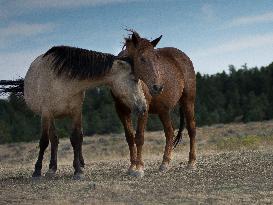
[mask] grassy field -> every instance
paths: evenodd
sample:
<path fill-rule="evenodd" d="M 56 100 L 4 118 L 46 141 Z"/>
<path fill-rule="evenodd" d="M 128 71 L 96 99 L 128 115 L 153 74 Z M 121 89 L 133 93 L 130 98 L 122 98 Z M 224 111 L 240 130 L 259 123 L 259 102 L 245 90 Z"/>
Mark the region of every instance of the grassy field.
<path fill-rule="evenodd" d="M 160 173 L 158 170 L 162 157 L 165 141 L 164 132 L 147 132 L 145 138 L 144 156 L 145 164 L 145 176 L 141 178 L 134 178 L 126 174 L 129 163 L 128 148 L 123 135 L 112 135 L 84 137 L 83 151 L 86 163 L 85 174 L 85 179 L 80 181 L 72 180 L 73 169 L 72 164 L 72 148 L 68 139 L 60 140 L 58 159 L 59 169 L 56 177 L 52 179 L 44 177 L 38 180 L 33 180 L 31 176 L 38 151 L 38 142 L 0 145 L 0 204 L 84 204 L 212 204 L 273 204 L 273 121 L 257 122 L 257 123 L 217 125 L 206 127 L 198 128 L 197 133 L 197 167 L 194 171 L 187 169 L 187 162 L 189 147 L 189 140 L 185 131 L 183 142 L 175 149 L 171 169 L 166 173 Z M 43 174 L 47 171 L 49 159 L 49 148 L 44 161 Z"/>

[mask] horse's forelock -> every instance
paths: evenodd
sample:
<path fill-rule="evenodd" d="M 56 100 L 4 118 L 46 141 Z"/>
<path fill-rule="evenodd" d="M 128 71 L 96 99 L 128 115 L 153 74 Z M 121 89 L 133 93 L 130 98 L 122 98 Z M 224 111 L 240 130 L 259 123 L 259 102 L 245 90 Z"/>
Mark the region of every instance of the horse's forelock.
<path fill-rule="evenodd" d="M 138 40 L 138 45 L 137 49 L 140 50 L 144 50 L 149 48 L 153 48 L 153 46 L 149 40 L 148 39 L 139 37 Z M 130 47 L 134 44 L 131 36 L 127 37 L 126 36 L 125 40 L 122 50 L 126 49 Z"/>
<path fill-rule="evenodd" d="M 124 38 L 125 42 L 124 41 L 124 46 L 122 47 L 126 47 L 132 43 L 133 43 L 133 38 L 132 40 L 133 35 L 139 40 L 141 40 L 141 38 L 139 34 L 139 33 L 132 29 L 124 29 L 129 32 L 130 32 L 127 37 Z"/>

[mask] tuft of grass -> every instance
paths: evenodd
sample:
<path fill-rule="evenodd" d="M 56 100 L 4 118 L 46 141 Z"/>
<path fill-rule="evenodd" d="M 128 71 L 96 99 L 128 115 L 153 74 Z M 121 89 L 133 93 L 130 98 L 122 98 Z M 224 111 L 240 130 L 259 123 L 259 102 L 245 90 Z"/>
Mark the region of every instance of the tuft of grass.
<path fill-rule="evenodd" d="M 259 148 L 262 144 L 273 143 L 273 136 L 268 136 L 270 137 L 251 135 L 248 135 L 244 136 L 239 136 L 223 138 L 216 142 L 216 147 L 221 150 L 231 150 L 250 149 L 255 149 Z"/>

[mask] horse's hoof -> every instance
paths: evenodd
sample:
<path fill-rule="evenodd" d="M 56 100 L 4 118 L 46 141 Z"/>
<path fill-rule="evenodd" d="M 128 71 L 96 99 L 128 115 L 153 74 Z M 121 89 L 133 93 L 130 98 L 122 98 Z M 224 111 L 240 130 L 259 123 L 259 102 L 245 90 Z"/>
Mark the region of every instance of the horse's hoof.
<path fill-rule="evenodd" d="M 196 162 L 192 162 L 188 163 L 187 169 L 188 168 L 190 170 L 196 170 Z"/>
<path fill-rule="evenodd" d="M 166 164 L 161 164 L 159 168 L 159 171 L 165 173 L 163 172 L 167 172 L 169 170 L 169 166 Z"/>
<path fill-rule="evenodd" d="M 45 176 L 49 178 L 54 178 L 56 175 L 56 170 L 50 169 L 46 172 Z"/>
<path fill-rule="evenodd" d="M 129 169 L 128 168 L 127 174 L 131 176 L 135 176 L 134 175 L 136 171 L 137 170 Z"/>
<path fill-rule="evenodd" d="M 72 179 L 75 180 L 83 180 L 84 178 L 84 174 L 82 173 L 76 173 L 74 174 Z"/>
<path fill-rule="evenodd" d="M 132 174 L 131 176 L 138 178 L 142 178 L 144 175 L 144 170 L 135 170 Z"/>
<path fill-rule="evenodd" d="M 39 171 L 34 171 L 32 175 L 32 178 L 35 179 L 39 179 L 41 176 L 41 172 Z"/>
<path fill-rule="evenodd" d="M 136 166 L 134 165 L 130 165 L 130 166 L 127 172 L 128 175 L 133 176 L 136 171 Z"/>

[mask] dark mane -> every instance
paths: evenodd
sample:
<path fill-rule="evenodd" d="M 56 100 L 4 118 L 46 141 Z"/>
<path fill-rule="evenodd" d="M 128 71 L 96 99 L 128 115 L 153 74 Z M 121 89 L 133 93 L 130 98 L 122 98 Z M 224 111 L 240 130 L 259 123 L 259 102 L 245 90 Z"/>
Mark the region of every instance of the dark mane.
<path fill-rule="evenodd" d="M 58 76 L 63 75 L 69 78 L 74 79 L 84 79 L 103 76 L 111 70 L 115 57 L 114 55 L 78 48 L 66 46 L 56 46 L 48 50 L 43 56 L 44 57 L 49 56 L 53 57 L 52 62 L 54 66 L 51 67 Z"/>

